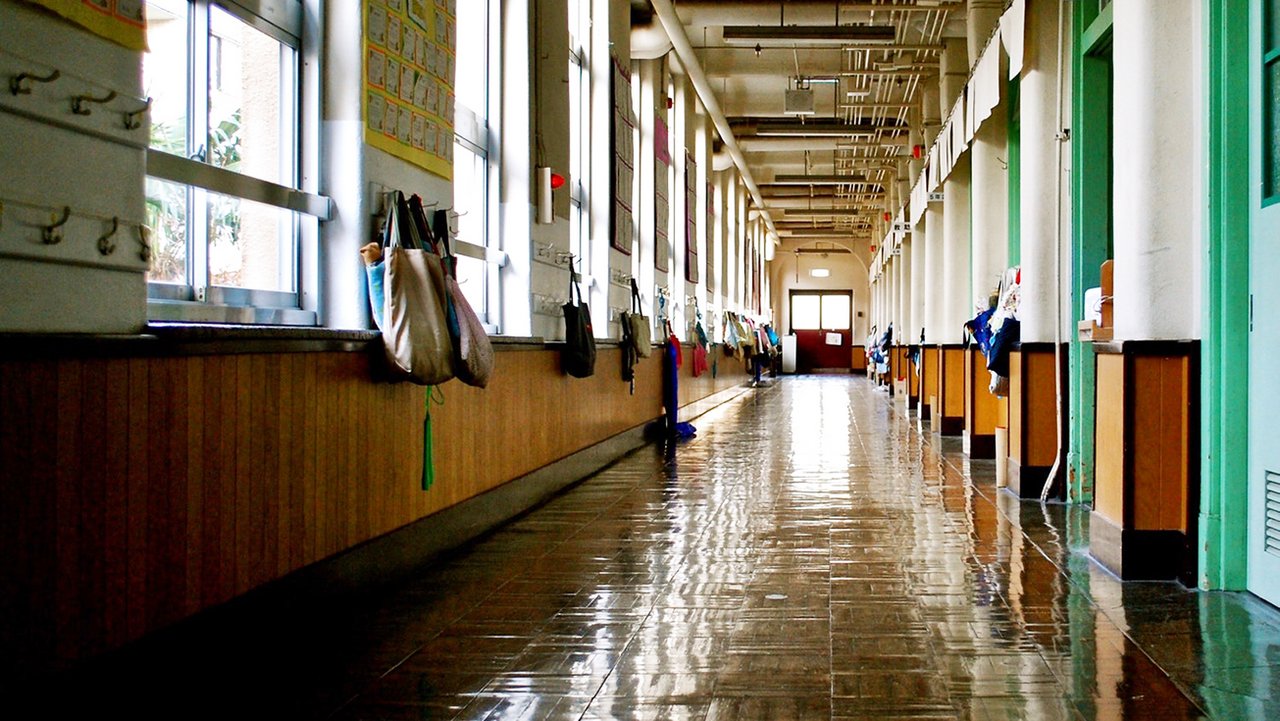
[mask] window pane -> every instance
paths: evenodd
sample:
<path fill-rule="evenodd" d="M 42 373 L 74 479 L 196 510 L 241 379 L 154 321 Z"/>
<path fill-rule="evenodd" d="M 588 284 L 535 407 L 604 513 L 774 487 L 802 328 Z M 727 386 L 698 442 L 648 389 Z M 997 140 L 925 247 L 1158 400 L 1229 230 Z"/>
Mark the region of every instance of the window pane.
<path fill-rule="evenodd" d="M 187 186 L 146 178 L 146 223 L 152 230 L 152 257 L 148 281 L 187 284 L 188 238 L 188 191 Z"/>
<path fill-rule="evenodd" d="M 1267 36 L 1264 40 L 1264 50 L 1274 50 L 1280 47 L 1280 0 L 1269 0 L 1265 9 L 1267 13 L 1268 17 L 1266 22 Z"/>
<path fill-rule="evenodd" d="M 296 285 L 294 266 L 296 250 L 296 216 L 294 212 L 230 196 L 208 193 L 209 284 L 249 289 L 293 292 Z"/>
<path fill-rule="evenodd" d="M 823 295 L 822 300 L 822 328 L 829 330 L 845 330 L 850 328 L 850 297 L 845 295 Z"/>
<path fill-rule="evenodd" d="M 792 299 L 792 327 L 796 330 L 815 330 L 820 329 L 820 296 L 814 295 L 794 295 Z"/>
<path fill-rule="evenodd" d="M 458 215 L 456 219 L 457 240 L 481 246 L 487 248 L 486 205 L 485 201 L 487 189 L 487 166 L 484 158 L 459 142 L 454 148 L 453 207 Z M 475 258 L 459 257 L 457 269 L 458 281 L 473 308 L 482 319 L 487 317 L 485 286 L 488 266 L 485 262 Z"/>
<path fill-rule="evenodd" d="M 469 109 L 482 121 L 487 117 L 487 9 L 489 0 L 465 0 L 457 3 L 456 33 L 458 58 L 456 64 L 455 101 Z"/>
<path fill-rule="evenodd" d="M 1276 60 L 1266 67 L 1267 87 L 1266 114 L 1265 120 L 1267 136 L 1264 138 L 1265 178 L 1264 197 L 1269 197 L 1280 194 L 1280 60 Z"/>
<path fill-rule="evenodd" d="M 188 2 L 184 0 L 148 0 L 145 6 L 149 52 L 143 55 L 143 81 L 145 94 L 152 99 L 151 112 L 151 148 L 179 155 L 187 155 L 188 112 Z"/>
<path fill-rule="evenodd" d="M 283 185 L 294 185 L 294 135 L 295 121 L 294 76 L 295 51 L 278 41 L 252 28 L 216 6 L 210 7 L 210 33 L 208 54 L 209 120 L 206 160 L 212 164 Z"/>

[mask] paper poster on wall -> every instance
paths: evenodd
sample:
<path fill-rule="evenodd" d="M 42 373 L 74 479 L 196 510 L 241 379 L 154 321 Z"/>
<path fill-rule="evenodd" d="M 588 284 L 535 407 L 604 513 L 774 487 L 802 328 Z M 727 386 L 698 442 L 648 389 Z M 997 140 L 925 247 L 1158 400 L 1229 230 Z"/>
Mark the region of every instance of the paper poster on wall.
<path fill-rule="evenodd" d="M 147 50 L 145 14 L 143 0 L 26 0 L 30 3 L 47 9 L 101 37 L 133 50 Z"/>
<path fill-rule="evenodd" d="M 612 247 L 627 255 L 631 254 L 635 228 L 632 197 L 634 190 L 635 166 L 635 136 L 636 120 L 631 100 L 631 84 L 630 73 L 615 56 L 613 60 L 613 108 L 611 127 L 611 145 L 613 149 L 613 177 L 611 181 L 613 197 L 610 240 Z"/>
<path fill-rule="evenodd" d="M 665 119 L 659 114 L 655 119 L 655 253 L 654 264 L 656 269 L 662 272 L 668 272 L 671 249 L 671 241 L 669 228 L 670 220 L 670 204 L 671 168 L 670 135 Z M 659 106 L 665 108 L 665 101 L 660 101 Z"/>
<path fill-rule="evenodd" d="M 687 281 L 694 284 L 698 283 L 700 279 L 700 268 L 697 240 L 697 214 L 694 212 L 697 204 L 696 187 L 696 163 L 692 154 L 686 154 L 685 177 L 685 255 L 685 276 Z"/>
<path fill-rule="evenodd" d="M 708 182 L 706 189 L 706 232 L 707 246 L 705 251 L 706 257 L 705 261 L 706 265 L 705 283 L 708 293 L 715 293 L 715 284 L 714 261 L 715 254 L 712 249 L 715 240 L 714 231 L 716 227 L 715 202 L 715 186 L 713 182 Z"/>
<path fill-rule="evenodd" d="M 363 104 L 366 143 L 449 180 L 452 176 L 453 148 L 454 72 L 456 65 L 456 0 L 364 0 L 364 56 L 365 62 Z"/>

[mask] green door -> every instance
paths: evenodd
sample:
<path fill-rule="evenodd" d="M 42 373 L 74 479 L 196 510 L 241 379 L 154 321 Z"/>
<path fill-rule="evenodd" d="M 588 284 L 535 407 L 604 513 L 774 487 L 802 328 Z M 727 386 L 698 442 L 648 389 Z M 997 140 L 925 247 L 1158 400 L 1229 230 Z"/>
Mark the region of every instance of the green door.
<path fill-rule="evenodd" d="M 1265 0 L 1255 21 L 1261 32 L 1253 32 L 1255 55 L 1251 127 L 1255 141 L 1253 157 L 1253 213 L 1250 250 L 1250 316 L 1249 371 L 1250 400 L 1249 423 L 1249 590 L 1274 604 L 1280 605 L 1280 413 L 1280 283 L 1280 161 L 1280 0 Z"/>

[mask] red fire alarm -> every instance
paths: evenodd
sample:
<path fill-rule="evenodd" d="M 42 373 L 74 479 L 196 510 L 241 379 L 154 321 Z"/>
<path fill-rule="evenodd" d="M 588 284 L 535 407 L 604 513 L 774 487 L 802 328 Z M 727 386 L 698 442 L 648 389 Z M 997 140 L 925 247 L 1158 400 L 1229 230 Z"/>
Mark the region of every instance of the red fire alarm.
<path fill-rule="evenodd" d="M 920 145 L 914 145 L 912 149 L 912 157 L 915 159 L 919 159 L 923 158 L 924 154 L 924 146 Z"/>
<path fill-rule="evenodd" d="M 892 218 L 892 217 L 891 213 L 887 212 L 883 212 L 883 220 L 886 222 L 890 222 Z"/>
<path fill-rule="evenodd" d="M 871 253 L 875 253 L 877 249 L 877 246 L 873 244 L 874 245 L 870 245 L 870 251 Z"/>
<path fill-rule="evenodd" d="M 553 190 L 563 187 L 566 181 L 565 177 L 562 175 L 553 171 L 551 174 L 551 187 Z"/>

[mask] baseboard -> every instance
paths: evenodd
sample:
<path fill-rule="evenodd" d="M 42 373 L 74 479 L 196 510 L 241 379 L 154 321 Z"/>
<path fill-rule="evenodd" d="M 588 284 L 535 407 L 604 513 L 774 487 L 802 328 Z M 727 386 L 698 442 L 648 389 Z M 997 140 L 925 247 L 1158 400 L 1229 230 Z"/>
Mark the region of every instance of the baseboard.
<path fill-rule="evenodd" d="M 1009 491 L 1022 499 L 1039 499 L 1041 492 L 1051 470 L 1052 466 L 1023 466 L 1016 460 L 1011 457 L 1007 460 L 1008 465 Z M 1061 492 L 1064 487 L 1061 483 L 1056 486 L 1057 491 L 1052 498 L 1061 500 Z"/>
<path fill-rule="evenodd" d="M 950 417 L 943 415 L 933 417 L 936 422 L 936 432 L 944 436 L 959 436 L 963 434 L 964 430 L 964 419 L 962 416 Z"/>
<path fill-rule="evenodd" d="M 995 459 L 995 438 L 993 434 L 974 434 L 967 431 L 963 433 L 963 447 L 964 451 L 970 458 L 981 459 Z"/>
<path fill-rule="evenodd" d="M 1093 511 L 1090 516 L 1090 556 L 1122 580 L 1179 580 L 1186 586 L 1188 582 L 1184 561 L 1186 557 L 1188 540 L 1185 534 L 1177 531 L 1121 529 L 1108 519 Z"/>

